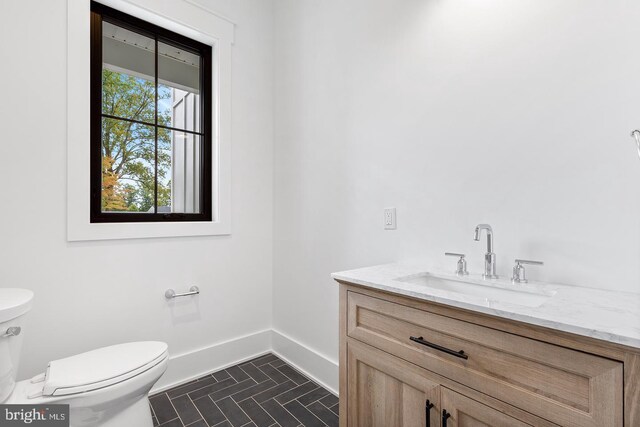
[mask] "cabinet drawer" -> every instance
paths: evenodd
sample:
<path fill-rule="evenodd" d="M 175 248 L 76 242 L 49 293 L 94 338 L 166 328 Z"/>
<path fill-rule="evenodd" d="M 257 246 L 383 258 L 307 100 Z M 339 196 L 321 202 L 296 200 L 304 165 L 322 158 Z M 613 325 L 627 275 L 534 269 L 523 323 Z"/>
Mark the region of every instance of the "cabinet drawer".
<path fill-rule="evenodd" d="M 365 342 L 446 377 L 563 426 L 622 426 L 623 370 L 622 363 L 496 330 L 353 292 L 348 292 L 347 334 L 351 337 Z"/>

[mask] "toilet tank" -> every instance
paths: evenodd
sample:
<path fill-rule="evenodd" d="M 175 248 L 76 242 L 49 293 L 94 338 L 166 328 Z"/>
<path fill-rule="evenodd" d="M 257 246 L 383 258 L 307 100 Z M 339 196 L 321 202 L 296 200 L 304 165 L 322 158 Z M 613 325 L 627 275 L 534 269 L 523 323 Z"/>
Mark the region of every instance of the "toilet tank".
<path fill-rule="evenodd" d="M 33 298 L 33 292 L 25 289 L 11 288 L 0 288 L 0 403 L 6 401 L 13 391 L 15 385 L 22 344 L 24 336 L 23 322 L 25 314 L 30 310 Z"/>

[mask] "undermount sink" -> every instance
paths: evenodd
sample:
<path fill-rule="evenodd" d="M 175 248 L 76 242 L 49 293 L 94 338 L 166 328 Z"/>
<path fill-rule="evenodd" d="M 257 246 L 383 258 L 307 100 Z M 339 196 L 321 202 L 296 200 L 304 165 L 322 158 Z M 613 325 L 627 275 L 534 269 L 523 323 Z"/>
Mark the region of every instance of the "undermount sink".
<path fill-rule="evenodd" d="M 501 279 L 487 280 L 470 276 L 449 276 L 430 273 L 421 273 L 419 274 L 397 278 L 396 281 L 420 285 L 435 291 L 433 295 L 451 299 L 451 293 L 464 296 L 465 300 L 490 307 L 498 303 L 514 304 L 527 307 L 539 307 L 555 295 L 556 291 L 545 289 L 545 285 L 513 284 L 508 280 Z"/>

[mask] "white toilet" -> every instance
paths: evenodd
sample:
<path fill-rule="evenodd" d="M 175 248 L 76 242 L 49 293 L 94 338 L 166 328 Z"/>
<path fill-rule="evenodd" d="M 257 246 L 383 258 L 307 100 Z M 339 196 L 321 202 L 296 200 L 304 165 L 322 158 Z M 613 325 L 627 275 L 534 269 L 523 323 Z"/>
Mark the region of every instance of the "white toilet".
<path fill-rule="evenodd" d="M 134 342 L 106 347 L 51 362 L 46 366 L 46 372 L 29 380 L 15 382 L 23 336 L 22 323 L 24 315 L 30 310 L 33 294 L 30 290 L 10 288 L 0 288 L 0 404 L 70 404 L 70 427 L 152 427 L 152 420 L 147 396 L 151 388 L 166 370 L 168 359 L 168 348 L 165 342 Z"/>

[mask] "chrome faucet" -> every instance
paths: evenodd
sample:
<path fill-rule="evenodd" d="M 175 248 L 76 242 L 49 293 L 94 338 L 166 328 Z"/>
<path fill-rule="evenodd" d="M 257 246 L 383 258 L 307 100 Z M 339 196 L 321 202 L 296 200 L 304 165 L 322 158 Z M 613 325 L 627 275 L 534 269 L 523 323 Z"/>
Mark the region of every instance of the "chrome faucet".
<path fill-rule="evenodd" d="M 496 256 L 493 252 L 493 234 L 492 227 L 488 224 L 480 224 L 476 226 L 475 230 L 474 241 L 480 241 L 481 234 L 481 230 L 486 230 L 487 238 L 487 252 L 485 255 L 485 266 L 483 276 L 484 279 L 496 279 L 499 277 L 496 273 Z"/>

